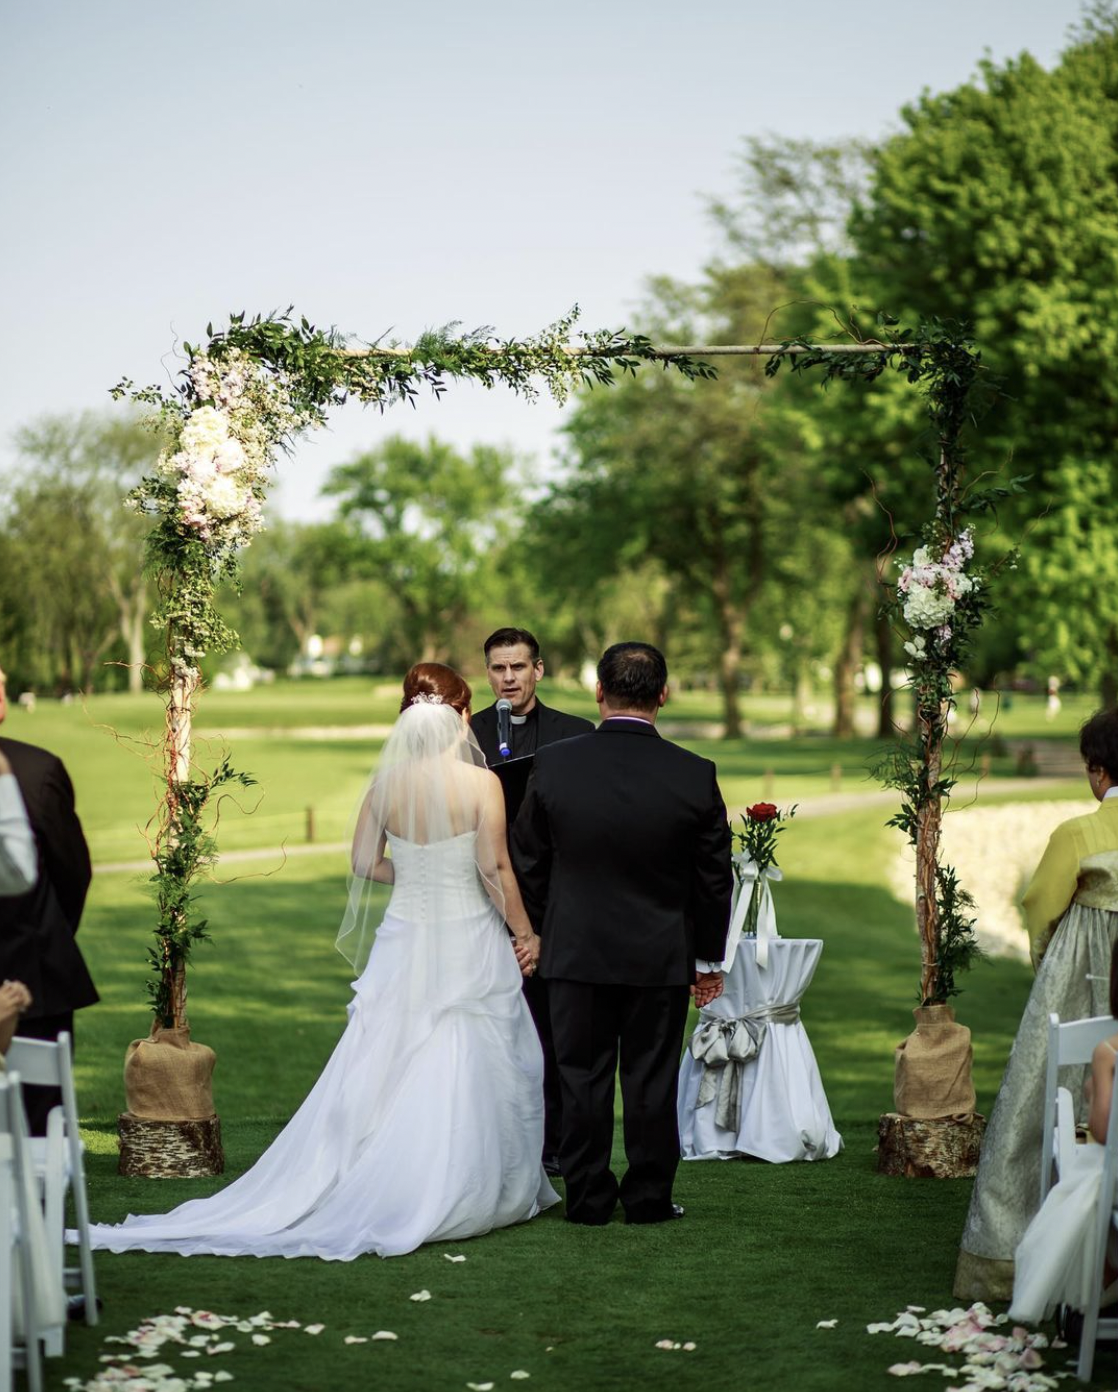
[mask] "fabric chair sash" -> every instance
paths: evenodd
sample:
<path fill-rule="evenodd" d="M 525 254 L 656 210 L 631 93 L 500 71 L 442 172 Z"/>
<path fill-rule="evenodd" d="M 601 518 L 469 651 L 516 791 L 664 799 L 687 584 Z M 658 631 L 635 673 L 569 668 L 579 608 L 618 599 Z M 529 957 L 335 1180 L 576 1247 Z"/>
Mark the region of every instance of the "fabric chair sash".
<path fill-rule="evenodd" d="M 741 1109 L 741 1088 L 743 1069 L 759 1054 L 769 1024 L 791 1025 L 800 1021 L 799 1003 L 764 1005 L 735 1019 L 711 1019 L 703 1021 L 693 1034 L 689 1046 L 692 1055 L 703 1068 L 696 1105 L 702 1107 L 714 1100 L 716 1107 L 716 1125 L 735 1134 L 740 1129 Z"/>

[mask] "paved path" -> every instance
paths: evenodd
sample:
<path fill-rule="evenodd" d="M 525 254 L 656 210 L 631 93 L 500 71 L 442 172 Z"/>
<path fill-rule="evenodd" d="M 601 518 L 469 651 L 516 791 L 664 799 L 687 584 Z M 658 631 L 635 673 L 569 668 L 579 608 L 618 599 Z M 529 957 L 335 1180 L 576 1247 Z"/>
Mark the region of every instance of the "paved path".
<path fill-rule="evenodd" d="M 896 806 L 900 796 L 893 790 L 879 789 L 860 793 L 830 793 L 817 796 L 797 806 L 797 818 L 838 816 L 877 807 L 886 808 Z M 222 852 L 221 864 L 291 859 L 311 855 L 345 854 L 349 849 L 348 841 L 294 844 L 293 845 Z M 989 778 L 980 783 L 980 792 L 987 796 L 1011 797 L 1019 792 L 1065 788 L 1069 780 L 1065 778 L 1045 777 L 1029 779 Z M 96 873 L 149 873 L 153 864 L 150 859 L 120 862 L 99 863 L 94 866 Z M 963 783 L 957 799 L 957 805 L 966 805 L 972 796 L 971 785 Z M 734 820 L 745 812 L 744 805 L 728 809 Z"/>

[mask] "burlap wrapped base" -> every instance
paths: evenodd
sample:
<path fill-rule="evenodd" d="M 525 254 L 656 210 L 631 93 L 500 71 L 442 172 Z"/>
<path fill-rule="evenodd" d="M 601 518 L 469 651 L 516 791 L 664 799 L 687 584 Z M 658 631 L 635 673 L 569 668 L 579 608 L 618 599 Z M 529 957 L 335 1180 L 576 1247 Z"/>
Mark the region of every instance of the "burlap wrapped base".
<path fill-rule="evenodd" d="M 213 1050 L 191 1041 L 189 1029 L 165 1029 L 153 1023 L 150 1038 L 131 1042 L 127 1050 L 124 1077 L 128 1110 L 119 1117 L 120 1151 L 119 1173 L 152 1177 L 196 1177 L 223 1173 L 224 1165 L 219 1122 L 213 1106 L 212 1077 L 216 1059 Z"/>
<path fill-rule="evenodd" d="M 886 1113 L 879 1120 L 877 1169 L 879 1173 L 914 1178 L 948 1178 L 971 1177 L 976 1173 L 986 1121 L 983 1115 L 975 1113 L 964 1116 L 926 1119 Z"/>
<path fill-rule="evenodd" d="M 976 1098 L 972 1075 L 973 1053 L 969 1029 L 955 1022 L 953 1009 L 945 1003 L 914 1008 L 916 1028 L 895 1050 L 894 1110 L 903 1116 L 928 1119 L 965 1116 L 974 1113 Z"/>

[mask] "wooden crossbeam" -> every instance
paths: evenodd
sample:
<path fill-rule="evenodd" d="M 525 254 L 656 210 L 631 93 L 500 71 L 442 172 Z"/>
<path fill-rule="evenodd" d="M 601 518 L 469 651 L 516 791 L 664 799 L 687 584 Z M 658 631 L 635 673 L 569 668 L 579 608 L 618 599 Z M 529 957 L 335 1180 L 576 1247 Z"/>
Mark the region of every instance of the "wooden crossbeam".
<path fill-rule="evenodd" d="M 818 344 L 690 345 L 657 345 L 640 356 L 656 359 L 668 359 L 681 356 L 698 357 L 741 356 L 770 356 L 786 353 L 824 352 L 838 354 L 876 353 L 914 350 L 918 346 L 910 343 L 885 343 L 868 341 L 854 344 Z M 387 356 L 408 358 L 415 350 L 410 348 L 384 347 L 348 348 L 341 349 L 346 356 L 361 357 Z M 599 349 L 577 345 L 564 345 L 562 351 L 570 356 L 620 357 L 629 354 L 633 350 L 622 347 Z"/>

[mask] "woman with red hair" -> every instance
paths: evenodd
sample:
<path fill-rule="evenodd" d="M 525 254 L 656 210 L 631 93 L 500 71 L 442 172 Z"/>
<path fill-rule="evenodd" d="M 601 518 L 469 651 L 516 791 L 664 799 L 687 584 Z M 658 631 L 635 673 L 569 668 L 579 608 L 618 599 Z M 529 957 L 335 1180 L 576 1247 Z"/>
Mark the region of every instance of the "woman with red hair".
<path fill-rule="evenodd" d="M 293 1119 L 251 1170 L 220 1193 L 160 1216 L 132 1217 L 124 1225 L 93 1227 L 94 1244 L 105 1248 L 349 1260 L 364 1254 L 399 1255 L 430 1241 L 455 1241 L 529 1219 L 558 1200 L 542 1169 L 543 1063 L 539 1041 L 520 988 L 521 975 L 534 972 L 540 949 L 513 877 L 506 846 L 503 794 L 469 729 L 471 689 L 458 673 L 438 663 L 420 663 L 405 678 L 401 712 L 359 808 L 352 847 L 349 901 L 336 943 L 357 973 L 347 1028 L 318 1081 Z M 387 908 L 378 885 L 392 886 Z"/>

